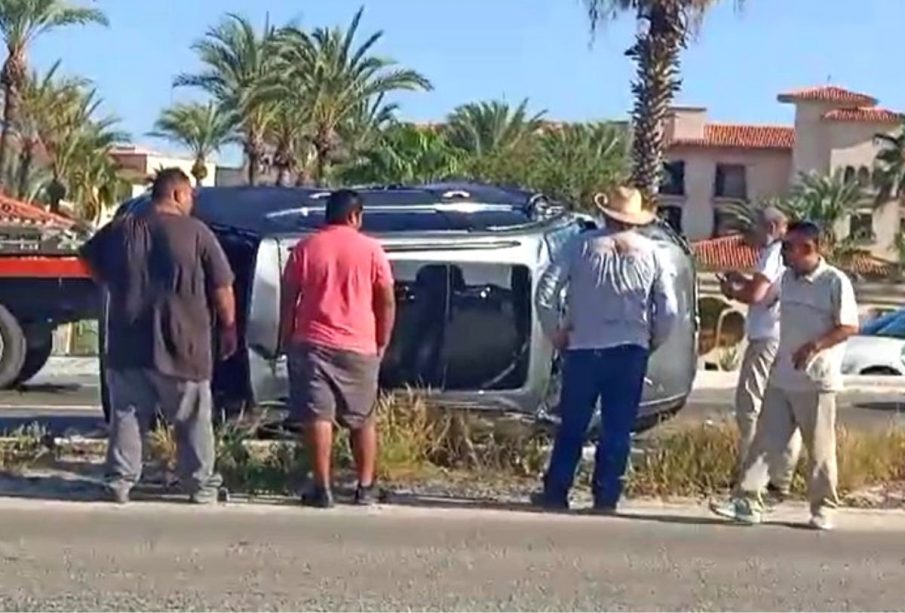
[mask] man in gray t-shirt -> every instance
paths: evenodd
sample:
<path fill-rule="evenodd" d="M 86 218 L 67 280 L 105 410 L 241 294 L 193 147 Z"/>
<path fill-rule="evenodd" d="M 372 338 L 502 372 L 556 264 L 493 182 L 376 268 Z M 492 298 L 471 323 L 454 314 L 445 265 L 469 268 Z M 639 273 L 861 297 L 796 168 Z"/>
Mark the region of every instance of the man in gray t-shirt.
<path fill-rule="evenodd" d="M 214 446 L 210 382 L 213 370 L 212 324 L 217 321 L 219 358 L 225 359 L 235 353 L 237 342 L 232 270 L 214 234 L 199 220 L 191 217 L 194 190 L 188 177 L 178 168 L 160 170 L 153 186 L 150 210 L 122 216 L 104 227 L 82 248 L 81 255 L 95 278 L 108 292 L 107 341 L 104 358 L 112 408 L 107 464 L 108 485 L 116 502 L 127 502 L 130 489 L 139 481 L 142 465 L 142 439 L 159 409 L 176 430 L 180 480 L 195 502 L 215 502 L 220 479 L 214 473 Z"/>
<path fill-rule="evenodd" d="M 820 254 L 820 229 L 812 223 L 800 222 L 790 227 L 783 245 L 783 255 L 788 267 L 781 280 L 780 327 L 780 342 L 753 443 L 744 463 L 742 479 L 735 497 L 726 504 L 714 504 L 711 508 L 716 513 L 744 523 L 759 523 L 762 511 L 761 491 L 766 481 L 766 472 L 787 445 L 795 430 L 799 428 L 808 453 L 807 477 L 812 529 L 831 529 L 831 511 L 838 503 L 836 488 L 837 474 L 835 428 L 836 394 L 842 387 L 841 367 L 847 339 L 858 331 L 858 310 L 852 285 L 846 274 L 824 261 Z"/>

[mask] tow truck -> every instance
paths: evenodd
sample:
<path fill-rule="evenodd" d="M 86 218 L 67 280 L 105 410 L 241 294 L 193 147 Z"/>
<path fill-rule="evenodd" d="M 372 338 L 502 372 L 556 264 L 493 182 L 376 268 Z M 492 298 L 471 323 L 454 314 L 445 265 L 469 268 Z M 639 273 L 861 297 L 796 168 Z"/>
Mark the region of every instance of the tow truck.
<path fill-rule="evenodd" d="M 14 388 L 26 382 L 41 370 L 53 352 L 53 332 L 59 325 L 99 318 L 102 295 L 77 255 L 77 248 L 90 236 L 90 229 L 67 217 L 48 212 L 38 207 L 0 195 L 0 389 Z"/>

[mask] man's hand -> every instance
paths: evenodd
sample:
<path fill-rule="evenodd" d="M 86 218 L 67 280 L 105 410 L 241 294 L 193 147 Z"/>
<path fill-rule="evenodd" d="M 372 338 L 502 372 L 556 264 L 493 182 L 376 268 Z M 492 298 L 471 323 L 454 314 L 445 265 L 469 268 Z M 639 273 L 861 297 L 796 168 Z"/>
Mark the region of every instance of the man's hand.
<path fill-rule="evenodd" d="M 730 299 L 734 299 L 734 294 L 735 286 L 728 278 L 724 277 L 720 281 L 720 291 L 725 297 Z"/>
<path fill-rule="evenodd" d="M 568 349 L 570 340 L 570 331 L 567 329 L 560 328 L 555 331 L 551 337 L 551 342 L 556 349 L 561 352 Z"/>
<path fill-rule="evenodd" d="M 236 326 L 234 325 L 222 326 L 219 330 L 219 359 L 223 361 L 227 360 L 233 356 L 238 350 L 238 335 Z"/>
<path fill-rule="evenodd" d="M 810 341 L 798 348 L 793 354 L 792 359 L 794 367 L 798 370 L 802 370 L 806 369 L 808 364 L 813 357 L 819 350 L 817 343 L 813 341 Z"/>

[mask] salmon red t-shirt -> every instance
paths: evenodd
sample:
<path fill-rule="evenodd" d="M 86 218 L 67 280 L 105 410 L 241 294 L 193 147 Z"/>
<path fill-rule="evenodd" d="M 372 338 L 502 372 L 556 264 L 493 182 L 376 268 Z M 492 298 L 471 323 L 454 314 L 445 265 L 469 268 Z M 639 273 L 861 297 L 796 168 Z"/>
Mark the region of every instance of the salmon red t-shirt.
<path fill-rule="evenodd" d="M 329 225 L 299 243 L 290 256 L 287 274 L 295 276 L 300 288 L 300 296 L 295 312 L 293 340 L 368 355 L 377 354 L 376 323 L 373 307 L 375 289 L 393 285 L 393 278 L 389 262 L 379 242 L 349 226 Z"/>

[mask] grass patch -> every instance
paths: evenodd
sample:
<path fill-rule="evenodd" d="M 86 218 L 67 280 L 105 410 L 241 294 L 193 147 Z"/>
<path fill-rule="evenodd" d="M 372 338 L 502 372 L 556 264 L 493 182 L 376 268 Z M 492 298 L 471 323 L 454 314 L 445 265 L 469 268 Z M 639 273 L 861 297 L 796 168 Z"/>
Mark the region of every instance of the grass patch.
<path fill-rule="evenodd" d="M 44 458 L 53 457 L 55 451 L 52 439 L 48 435 L 46 428 L 38 423 L 31 423 L 19 427 L 6 435 L 5 440 L 0 443 L 0 470 L 12 473 L 20 472 L 33 466 Z"/>

